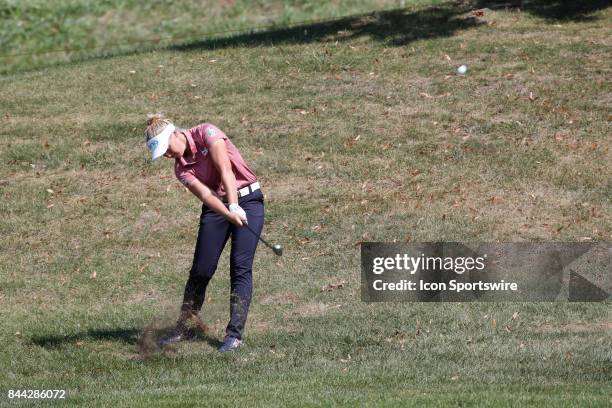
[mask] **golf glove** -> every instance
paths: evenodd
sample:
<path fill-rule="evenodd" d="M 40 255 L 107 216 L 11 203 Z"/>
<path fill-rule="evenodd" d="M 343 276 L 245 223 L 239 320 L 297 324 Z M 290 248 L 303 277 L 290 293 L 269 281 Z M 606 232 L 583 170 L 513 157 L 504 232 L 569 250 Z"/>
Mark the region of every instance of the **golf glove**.
<path fill-rule="evenodd" d="M 229 211 L 233 213 L 237 213 L 243 221 L 243 222 L 248 223 L 246 214 L 244 210 L 236 203 L 233 203 L 229 205 Z"/>

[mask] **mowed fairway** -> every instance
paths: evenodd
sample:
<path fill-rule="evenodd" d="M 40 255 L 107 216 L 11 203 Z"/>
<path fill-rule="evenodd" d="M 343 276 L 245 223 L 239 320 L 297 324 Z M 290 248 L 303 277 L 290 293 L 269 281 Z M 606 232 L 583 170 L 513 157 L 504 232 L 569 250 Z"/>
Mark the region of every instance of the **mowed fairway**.
<path fill-rule="evenodd" d="M 186 47 L 84 61 L 0 77 L 0 392 L 0 405 L 6 403 L 8 389 L 67 389 L 65 405 L 98 407 L 269 406 L 610 406 L 612 402 L 612 320 L 610 303 L 368 304 L 360 302 L 360 241 L 608 241 L 612 239 L 610 127 L 612 8 L 598 7 L 560 19 L 546 8 L 495 9 L 473 16 L 476 5 L 437 2 L 316 25 L 196 43 Z M 282 259 L 261 245 L 254 262 L 255 291 L 242 351 L 222 356 L 215 351 L 229 313 L 229 247 L 225 252 L 207 294 L 202 318 L 210 327 L 209 337 L 145 355 L 138 344 L 145 326 L 168 327 L 175 320 L 193 255 L 201 205 L 174 177 L 172 161 L 150 162 L 144 141 L 145 114 L 160 111 L 185 128 L 208 120 L 227 132 L 260 179 L 266 198 L 265 238 L 285 246 Z M 455 74 L 460 64 L 469 66 L 465 77 Z"/>

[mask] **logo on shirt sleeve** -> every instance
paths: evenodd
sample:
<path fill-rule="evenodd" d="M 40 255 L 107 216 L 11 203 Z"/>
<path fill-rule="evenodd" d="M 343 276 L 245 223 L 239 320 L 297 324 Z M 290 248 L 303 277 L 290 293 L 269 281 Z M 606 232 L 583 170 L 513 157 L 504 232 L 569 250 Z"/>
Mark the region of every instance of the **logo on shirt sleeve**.
<path fill-rule="evenodd" d="M 207 136 L 211 137 L 215 135 L 216 133 L 214 129 L 210 127 L 208 127 L 206 131 Z"/>

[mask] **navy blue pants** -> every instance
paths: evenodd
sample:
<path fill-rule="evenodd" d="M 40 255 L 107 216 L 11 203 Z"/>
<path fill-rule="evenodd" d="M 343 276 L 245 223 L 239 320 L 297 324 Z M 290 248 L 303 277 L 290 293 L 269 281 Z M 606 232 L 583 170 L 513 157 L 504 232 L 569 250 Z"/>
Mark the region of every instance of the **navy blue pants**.
<path fill-rule="evenodd" d="M 203 205 L 193 263 L 185 289 L 182 310 L 184 312 L 198 313 L 201 309 L 205 298 L 205 291 L 216 270 L 218 261 L 228 239 L 231 235 L 230 271 L 231 283 L 230 306 L 230 320 L 226 330 L 226 336 L 241 338 L 246 322 L 252 294 L 252 265 L 258 242 L 257 237 L 245 227 L 239 227 L 229 222 L 221 215 Z M 247 216 L 248 224 L 254 231 L 260 234 L 264 223 L 264 200 L 262 190 L 257 190 L 239 199 L 239 204 L 244 210 Z"/>

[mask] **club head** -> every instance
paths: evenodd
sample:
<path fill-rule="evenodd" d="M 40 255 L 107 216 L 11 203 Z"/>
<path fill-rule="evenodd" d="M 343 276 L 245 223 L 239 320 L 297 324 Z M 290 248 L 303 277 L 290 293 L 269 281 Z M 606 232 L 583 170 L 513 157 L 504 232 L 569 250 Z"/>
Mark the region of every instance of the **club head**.
<path fill-rule="evenodd" d="M 282 256 L 283 251 L 282 246 L 278 244 L 274 244 L 272 249 L 275 254 L 279 256 Z"/>

